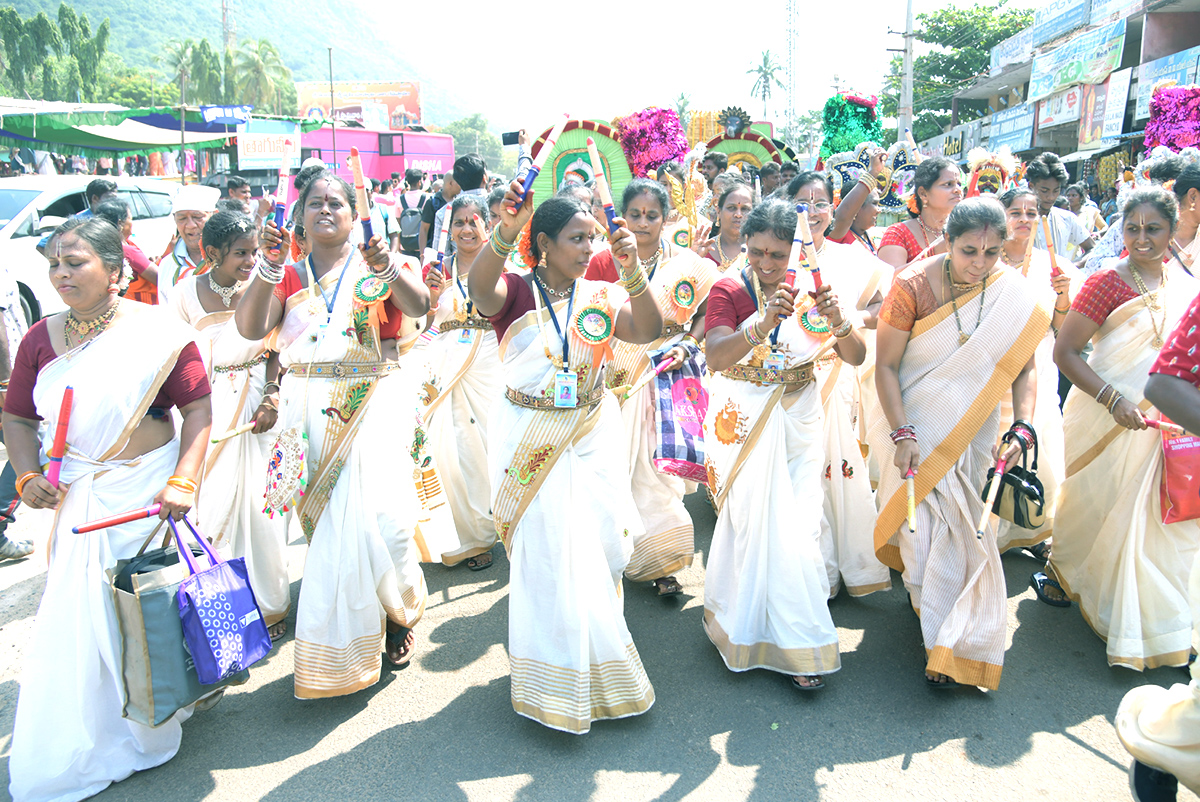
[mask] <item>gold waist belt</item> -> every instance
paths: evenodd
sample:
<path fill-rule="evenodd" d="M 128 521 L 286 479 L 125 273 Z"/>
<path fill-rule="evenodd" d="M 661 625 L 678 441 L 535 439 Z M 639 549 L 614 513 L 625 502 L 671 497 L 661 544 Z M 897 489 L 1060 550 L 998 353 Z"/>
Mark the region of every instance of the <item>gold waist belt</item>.
<path fill-rule="evenodd" d="M 315 362 L 310 364 L 306 363 L 292 365 L 287 371 L 295 376 L 335 379 L 350 378 L 378 379 L 400 368 L 397 363 L 389 362 L 362 363 Z"/>
<path fill-rule="evenodd" d="M 517 391 L 510 387 L 505 390 L 506 399 L 517 406 L 531 409 L 554 410 L 571 408 L 556 407 L 553 398 L 548 396 L 536 396 Z M 593 406 L 602 400 L 607 389 L 601 385 L 596 387 L 589 391 L 579 392 L 578 401 L 576 408 Z"/>
<path fill-rule="evenodd" d="M 737 364 L 719 372 L 724 376 L 731 379 L 750 382 L 759 385 L 789 385 L 794 389 L 804 386 L 813 381 L 814 373 L 814 362 L 807 362 L 795 368 L 776 370 L 759 367 L 753 367 L 741 364 Z"/>
<path fill-rule="evenodd" d="M 489 321 L 471 318 L 465 321 L 461 321 L 456 319 L 449 319 L 440 325 L 438 329 L 439 333 L 461 329 L 476 329 L 484 331 L 493 331 L 493 326 Z"/>
<path fill-rule="evenodd" d="M 671 324 L 664 325 L 660 336 L 664 339 L 669 338 L 686 331 L 688 327 L 684 324 L 671 323 Z"/>
<path fill-rule="evenodd" d="M 230 373 L 242 370 L 247 370 L 267 361 L 269 357 L 268 353 L 264 352 L 263 354 L 249 361 L 233 365 L 223 366 L 215 366 L 213 369 L 214 373 Z"/>

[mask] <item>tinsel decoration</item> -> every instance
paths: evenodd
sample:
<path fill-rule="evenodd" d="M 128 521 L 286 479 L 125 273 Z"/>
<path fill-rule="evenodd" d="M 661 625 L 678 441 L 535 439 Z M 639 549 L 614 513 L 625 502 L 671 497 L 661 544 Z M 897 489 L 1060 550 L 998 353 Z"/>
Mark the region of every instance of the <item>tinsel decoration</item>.
<path fill-rule="evenodd" d="M 877 100 L 874 96 L 867 98 L 847 93 L 841 93 L 830 98 L 824 106 L 823 119 L 823 138 L 820 150 L 820 157 L 827 160 L 832 154 L 848 151 L 853 151 L 860 143 L 868 141 L 881 141 L 882 131 L 876 112 Z"/>
<path fill-rule="evenodd" d="M 676 110 L 652 107 L 615 120 L 611 123 L 616 130 L 630 167 L 635 177 L 653 177 L 653 171 L 666 162 L 672 160 L 682 161 L 688 150 L 688 144 Z"/>
<path fill-rule="evenodd" d="M 1150 116 L 1145 128 L 1145 147 L 1148 154 L 1155 146 L 1165 146 L 1176 152 L 1188 147 L 1200 146 L 1200 86 L 1194 85 L 1187 86 L 1169 85 L 1156 88 L 1150 102 Z"/>

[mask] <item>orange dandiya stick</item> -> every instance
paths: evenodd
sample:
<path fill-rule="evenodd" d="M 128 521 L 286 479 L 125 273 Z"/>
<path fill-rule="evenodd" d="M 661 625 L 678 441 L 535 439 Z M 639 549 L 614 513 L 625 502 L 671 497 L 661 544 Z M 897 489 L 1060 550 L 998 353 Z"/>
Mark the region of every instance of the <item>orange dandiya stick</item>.
<path fill-rule="evenodd" d="M 61 404 L 51 451 L 49 455 L 49 465 L 46 475 L 48 482 L 57 489 L 64 455 L 73 399 L 73 390 L 72 386 L 66 386 Z"/>
<path fill-rule="evenodd" d="M 1051 276 L 1056 277 L 1061 274 L 1061 270 L 1057 266 L 1055 250 L 1049 227 L 1048 216 L 1040 216 L 1040 222 L 1049 255 L 1051 266 Z"/>
<path fill-rule="evenodd" d="M 73 527 L 72 532 L 76 534 L 86 533 L 143 519 L 158 515 L 161 510 L 161 504 L 156 503 L 150 506 L 98 519 Z"/>
<path fill-rule="evenodd" d="M 369 247 L 373 234 L 370 203 L 366 192 L 359 148 L 352 146 L 350 150 L 350 159 L 356 196 L 356 202 L 364 236 L 364 246 Z"/>

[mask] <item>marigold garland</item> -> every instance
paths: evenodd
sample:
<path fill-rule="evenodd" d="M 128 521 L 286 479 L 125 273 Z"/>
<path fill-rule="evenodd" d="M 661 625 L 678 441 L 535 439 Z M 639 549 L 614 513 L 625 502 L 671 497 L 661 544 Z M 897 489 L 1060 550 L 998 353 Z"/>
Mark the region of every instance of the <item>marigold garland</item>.
<path fill-rule="evenodd" d="M 531 233 L 531 229 L 532 217 L 522 229 L 518 237 L 517 250 L 525 266 L 530 269 L 538 265 L 539 261 L 534 255 Z"/>

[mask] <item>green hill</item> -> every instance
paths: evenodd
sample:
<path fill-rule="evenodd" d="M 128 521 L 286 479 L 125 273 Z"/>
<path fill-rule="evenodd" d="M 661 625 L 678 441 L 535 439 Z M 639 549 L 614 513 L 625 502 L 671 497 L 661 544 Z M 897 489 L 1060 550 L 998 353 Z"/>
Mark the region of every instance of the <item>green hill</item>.
<path fill-rule="evenodd" d="M 436 126 L 467 115 L 468 109 L 452 91 L 426 78 L 435 74 L 398 55 L 398 42 L 391 32 L 371 23 L 370 5 L 362 0 L 287 0 L 278 3 L 256 2 L 235 2 L 235 16 L 238 39 L 270 38 L 298 82 L 328 79 L 328 47 L 334 47 L 334 80 L 375 80 L 420 81 L 423 122 Z M 111 28 L 109 50 L 121 56 L 130 66 L 157 69 L 154 60 L 166 40 L 204 37 L 218 49 L 222 38 L 220 0 L 197 2 L 151 2 L 147 0 L 76 0 L 70 3 L 78 13 L 86 14 L 93 30 L 108 16 Z M 61 0 L 0 0 L 15 7 L 24 18 L 43 11 L 55 19 Z M 351 8 L 357 8 L 367 23 L 351 28 Z"/>

